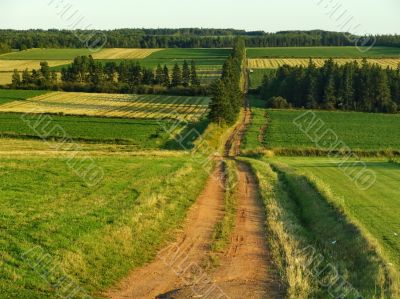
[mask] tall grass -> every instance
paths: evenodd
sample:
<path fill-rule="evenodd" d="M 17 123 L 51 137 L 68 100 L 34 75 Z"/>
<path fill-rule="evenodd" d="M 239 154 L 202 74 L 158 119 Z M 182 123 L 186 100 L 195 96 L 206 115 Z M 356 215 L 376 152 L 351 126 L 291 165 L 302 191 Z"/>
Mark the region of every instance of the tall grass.
<path fill-rule="evenodd" d="M 267 227 L 269 234 L 270 245 L 282 278 L 287 284 L 289 298 L 328 298 L 333 291 L 332 286 L 327 286 L 325 280 L 311 270 L 321 265 L 332 266 L 346 283 L 341 290 L 350 293 L 344 298 L 357 298 L 359 292 L 364 298 L 398 298 L 396 278 L 387 265 L 379 250 L 358 225 L 349 219 L 337 203 L 340 199 L 335 199 L 333 194 L 325 184 L 312 178 L 303 176 L 284 165 L 275 163 L 271 167 L 264 163 L 255 160 L 247 159 L 251 164 L 259 180 L 261 192 L 266 206 L 267 222 Z M 307 250 L 301 250 L 310 246 L 321 260 L 320 264 L 314 266 L 307 256 Z"/>

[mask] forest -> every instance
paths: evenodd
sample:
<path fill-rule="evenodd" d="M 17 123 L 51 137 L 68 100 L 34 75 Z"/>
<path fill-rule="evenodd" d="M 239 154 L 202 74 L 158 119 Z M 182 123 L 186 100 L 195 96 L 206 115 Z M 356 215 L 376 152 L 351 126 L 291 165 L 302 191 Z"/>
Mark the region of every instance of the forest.
<path fill-rule="evenodd" d="M 389 68 L 384 69 L 364 59 L 361 64 L 356 61 L 339 66 L 331 59 L 327 60 L 322 68 L 317 68 L 311 58 L 308 67 L 284 65 L 265 76 L 260 91 L 260 95 L 269 102 L 269 106 L 276 108 L 286 108 L 290 107 L 333 110 L 335 109 L 368 112 L 396 113 L 400 107 L 400 72 Z"/>
<path fill-rule="evenodd" d="M 104 31 L 66 30 L 0 30 L 0 53 L 8 52 L 14 49 L 23 50 L 31 48 L 82 48 L 87 47 L 91 40 L 100 39 L 101 45 L 107 48 L 226 48 L 234 46 L 235 38 L 239 36 L 244 37 L 247 47 L 306 46 L 353 46 L 356 39 L 358 45 L 369 45 L 373 43 L 377 46 L 400 46 L 400 35 L 383 35 L 359 37 L 348 33 L 321 31 L 323 30 L 301 31 L 285 31 L 273 33 L 267 33 L 263 31 L 248 31 L 228 29 L 209 29 L 189 28 L 187 29 L 121 29 Z"/>

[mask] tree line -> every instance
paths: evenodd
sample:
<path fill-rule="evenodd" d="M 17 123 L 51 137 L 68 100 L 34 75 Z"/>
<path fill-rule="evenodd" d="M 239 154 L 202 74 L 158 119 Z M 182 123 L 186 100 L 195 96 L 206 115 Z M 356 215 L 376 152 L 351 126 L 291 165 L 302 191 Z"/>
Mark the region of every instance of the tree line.
<path fill-rule="evenodd" d="M 118 92 L 127 93 L 131 92 L 148 93 L 168 92 L 168 90 L 185 94 L 204 94 L 205 90 L 200 83 L 195 62 L 192 60 L 190 64 L 185 60 L 181 66 L 176 63 L 171 71 L 166 65 L 162 66 L 159 64 L 155 70 L 141 66 L 137 61 L 124 60 L 118 63 L 114 62 L 109 62 L 103 63 L 95 60 L 90 56 L 79 56 L 74 59 L 71 65 L 61 68 L 61 78 L 57 78 L 57 73 L 50 69 L 47 62 L 40 62 L 40 70 L 23 71 L 22 75 L 15 69 L 12 78 L 12 87 L 25 89 L 29 88 L 34 89 L 59 89 L 67 91 L 86 91 L 109 92 Z"/>
<path fill-rule="evenodd" d="M 212 29 L 185 28 L 181 29 L 120 29 L 103 31 L 73 30 L 0 30 L 0 41 L 4 44 L 2 48 L 7 50 L 16 49 L 23 50 L 31 48 L 83 48 L 88 46 L 85 40 L 97 37 L 105 41 L 104 47 L 109 48 L 226 48 L 234 47 L 236 37 L 244 37 L 247 47 L 326 46 L 354 46 L 354 40 L 360 37 L 346 33 L 324 31 L 320 30 L 304 31 L 284 31 L 273 33 L 267 33 L 263 31 L 249 31 L 229 29 Z M 368 45 L 375 41 L 377 46 L 395 46 L 400 47 L 400 35 L 379 35 L 377 36 L 366 36 L 360 44 L 364 42 Z"/>
<path fill-rule="evenodd" d="M 221 78 L 213 84 L 211 88 L 212 92 L 212 98 L 209 106 L 210 110 L 209 115 L 210 120 L 221 125 L 223 123 L 232 124 L 237 120 L 240 110 L 243 105 L 244 94 L 242 88 L 243 64 L 246 58 L 245 40 L 239 37 L 236 41 L 231 54 L 224 64 Z"/>
<path fill-rule="evenodd" d="M 327 60 L 322 68 L 317 68 L 311 58 L 308 67 L 283 65 L 274 72 L 266 75 L 260 90 L 261 97 L 267 100 L 270 107 L 277 108 L 286 108 L 290 106 L 299 108 L 322 109 L 336 109 L 367 112 L 397 113 L 400 109 L 400 70 L 384 69 L 376 64 L 370 64 L 365 58 L 360 64 L 356 61 L 347 63 L 343 65 L 339 65 L 332 59 Z"/>

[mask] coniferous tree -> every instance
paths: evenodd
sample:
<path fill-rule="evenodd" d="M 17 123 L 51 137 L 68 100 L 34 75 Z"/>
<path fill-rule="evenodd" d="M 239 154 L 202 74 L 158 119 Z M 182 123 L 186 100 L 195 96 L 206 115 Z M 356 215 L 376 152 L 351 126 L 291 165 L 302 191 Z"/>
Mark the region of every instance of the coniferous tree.
<path fill-rule="evenodd" d="M 182 85 L 185 87 L 189 87 L 191 80 L 191 72 L 188 64 L 186 60 L 185 59 L 183 64 L 182 71 Z"/>
<path fill-rule="evenodd" d="M 155 80 L 155 84 L 159 84 L 160 85 L 164 83 L 165 82 L 163 69 L 162 68 L 160 64 L 158 64 L 156 71 Z"/>
<path fill-rule="evenodd" d="M 192 86 L 200 86 L 200 80 L 198 78 L 195 62 L 193 59 L 191 62 L 190 79 L 190 81 Z"/>
<path fill-rule="evenodd" d="M 170 76 L 168 67 L 165 65 L 164 64 L 163 73 L 163 81 L 164 79 L 163 84 L 164 86 L 169 87 L 171 83 L 170 80 Z"/>
<path fill-rule="evenodd" d="M 20 74 L 17 69 L 14 69 L 12 77 L 12 84 L 13 88 L 17 88 L 21 86 L 21 78 Z"/>
<path fill-rule="evenodd" d="M 176 63 L 173 69 L 171 84 L 172 87 L 176 87 L 182 84 L 182 73 L 180 68 L 178 64 Z"/>

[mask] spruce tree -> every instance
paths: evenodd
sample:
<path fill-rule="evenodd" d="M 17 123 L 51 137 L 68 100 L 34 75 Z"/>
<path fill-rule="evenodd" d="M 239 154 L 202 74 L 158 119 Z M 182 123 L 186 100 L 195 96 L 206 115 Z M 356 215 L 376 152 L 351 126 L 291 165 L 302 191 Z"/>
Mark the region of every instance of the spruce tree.
<path fill-rule="evenodd" d="M 12 77 L 12 84 L 13 88 L 17 88 L 21 86 L 21 78 L 20 74 L 17 69 L 14 69 L 14 71 Z"/>
<path fill-rule="evenodd" d="M 182 73 L 180 68 L 178 64 L 176 63 L 174 67 L 172 76 L 171 85 L 172 87 L 176 87 L 182 84 Z"/>
<path fill-rule="evenodd" d="M 163 69 L 159 63 L 156 70 L 155 79 L 155 83 L 160 85 L 164 83 L 165 82 Z"/>
<path fill-rule="evenodd" d="M 189 87 L 191 80 L 191 72 L 188 64 L 186 60 L 184 60 L 182 71 L 182 85 L 185 87 Z"/>
<path fill-rule="evenodd" d="M 171 86 L 170 85 L 170 79 L 169 70 L 167 66 L 165 65 L 164 64 L 163 73 L 163 85 L 167 87 Z"/>
<path fill-rule="evenodd" d="M 190 77 L 191 85 L 194 86 L 200 86 L 200 80 L 198 78 L 195 62 L 196 61 L 192 60 L 191 63 Z"/>

